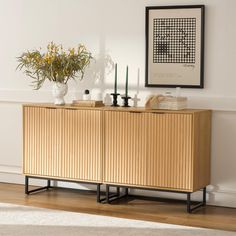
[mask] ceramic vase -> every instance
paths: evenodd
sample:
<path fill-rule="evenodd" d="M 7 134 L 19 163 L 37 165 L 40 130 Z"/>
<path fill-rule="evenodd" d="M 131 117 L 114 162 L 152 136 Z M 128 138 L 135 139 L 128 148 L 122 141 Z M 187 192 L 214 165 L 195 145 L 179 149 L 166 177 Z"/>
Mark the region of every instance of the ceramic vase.
<path fill-rule="evenodd" d="M 65 103 L 64 97 L 67 93 L 68 89 L 68 85 L 63 83 L 54 82 L 52 88 L 52 93 L 54 100 L 54 104 L 57 105 L 64 105 Z"/>

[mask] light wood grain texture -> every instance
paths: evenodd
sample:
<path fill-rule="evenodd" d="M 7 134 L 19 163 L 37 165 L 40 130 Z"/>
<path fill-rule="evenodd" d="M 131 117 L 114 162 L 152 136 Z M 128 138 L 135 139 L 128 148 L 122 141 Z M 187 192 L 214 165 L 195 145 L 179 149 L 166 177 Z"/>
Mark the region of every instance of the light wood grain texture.
<path fill-rule="evenodd" d="M 191 168 L 193 159 L 192 152 L 192 114 L 155 114 L 151 113 L 146 115 L 146 122 L 148 129 L 146 140 L 147 146 L 147 170 L 148 168 L 147 183 L 148 186 L 164 187 L 169 189 L 184 190 L 191 190 L 193 177 Z"/>
<path fill-rule="evenodd" d="M 62 111 L 58 109 L 48 109 L 37 107 L 24 107 L 24 174 L 32 174 L 42 176 L 53 176 L 57 177 L 61 176 L 61 146 L 62 148 L 61 141 L 61 113 Z"/>
<path fill-rule="evenodd" d="M 111 111 L 130 112 L 145 112 L 150 113 L 148 112 L 161 113 L 167 113 L 174 114 L 172 113 L 179 114 L 184 114 L 182 113 L 191 114 L 201 112 L 207 110 L 199 109 L 193 109 L 173 110 L 162 110 L 156 109 L 156 110 L 144 108 L 145 107 L 113 107 L 109 106 L 99 107 L 81 107 L 73 106 L 73 104 L 60 105 L 56 105 L 48 103 L 32 103 L 30 104 L 24 104 L 23 107 L 25 106 L 28 107 L 35 107 L 61 109 L 67 109 L 65 108 L 84 110 L 92 110 Z"/>
<path fill-rule="evenodd" d="M 192 190 L 194 191 L 210 184 L 210 177 L 211 149 L 211 111 L 204 111 L 206 112 L 201 112 L 194 115 L 194 126 L 193 149 L 193 154 L 194 158 L 193 167 L 193 188 Z"/>
<path fill-rule="evenodd" d="M 24 107 L 24 174 L 29 175 L 48 176 L 69 179 L 94 181 L 101 182 L 102 150 L 102 134 L 101 111 L 93 110 L 94 111 L 85 110 L 57 109 L 41 107 Z"/>
<path fill-rule="evenodd" d="M 192 192 L 200 189 L 206 186 L 210 183 L 210 155 L 211 111 L 201 111 L 193 113 L 179 113 L 145 112 L 135 112 L 105 111 L 105 175 L 104 182 L 113 185 L 127 185 L 131 186 L 162 189 L 188 192 Z"/>
<path fill-rule="evenodd" d="M 114 184 L 140 187 L 182 191 L 187 192 L 195 191 L 206 186 L 210 183 L 210 154 L 211 112 L 207 110 L 196 110 L 172 111 L 150 110 L 138 108 L 81 108 L 68 106 L 57 106 L 49 104 L 30 104 L 24 106 L 24 174 L 38 176 L 49 176 L 59 178 Z"/>
<path fill-rule="evenodd" d="M 62 176 L 66 178 L 70 178 L 86 180 L 101 181 L 101 155 L 102 150 L 101 137 L 102 133 L 101 126 L 101 112 L 95 110 L 91 111 L 85 110 L 77 110 L 63 109 L 62 114 L 63 125 L 62 126 Z"/>
<path fill-rule="evenodd" d="M 146 176 L 147 175 L 146 170 L 146 149 L 145 140 L 146 136 L 145 115 L 144 113 L 129 112 L 125 112 L 105 111 L 105 135 L 104 133 L 105 141 L 105 163 L 104 182 L 137 185 L 141 185 L 145 186 L 147 181 Z"/>

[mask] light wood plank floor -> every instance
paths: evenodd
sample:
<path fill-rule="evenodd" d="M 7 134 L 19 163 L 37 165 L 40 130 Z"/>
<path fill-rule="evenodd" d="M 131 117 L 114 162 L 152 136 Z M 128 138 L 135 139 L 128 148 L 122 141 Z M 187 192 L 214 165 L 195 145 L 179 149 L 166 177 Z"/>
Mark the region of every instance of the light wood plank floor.
<path fill-rule="evenodd" d="M 229 208 L 208 206 L 204 209 L 199 210 L 193 214 L 186 213 L 186 208 L 185 204 L 178 202 L 170 202 L 139 199 L 120 200 L 120 201 L 109 205 L 107 204 L 100 204 L 96 202 L 96 194 L 92 192 L 83 192 L 78 190 L 57 188 L 51 190 L 33 194 L 28 196 L 24 194 L 24 186 L 22 185 L 8 184 L 0 183 L 0 202 L 10 203 L 45 208 L 54 209 L 77 212 L 94 214 L 118 217 L 143 220 L 166 223 L 209 228 L 227 230 L 236 232 L 236 209 Z"/>

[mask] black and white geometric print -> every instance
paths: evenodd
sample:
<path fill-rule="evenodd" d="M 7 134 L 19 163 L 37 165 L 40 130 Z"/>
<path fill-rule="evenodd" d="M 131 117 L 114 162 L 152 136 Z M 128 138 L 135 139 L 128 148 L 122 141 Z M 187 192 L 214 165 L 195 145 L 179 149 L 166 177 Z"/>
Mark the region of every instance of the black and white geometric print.
<path fill-rule="evenodd" d="M 153 21 L 153 63 L 195 63 L 196 38 L 196 18 L 155 18 Z"/>

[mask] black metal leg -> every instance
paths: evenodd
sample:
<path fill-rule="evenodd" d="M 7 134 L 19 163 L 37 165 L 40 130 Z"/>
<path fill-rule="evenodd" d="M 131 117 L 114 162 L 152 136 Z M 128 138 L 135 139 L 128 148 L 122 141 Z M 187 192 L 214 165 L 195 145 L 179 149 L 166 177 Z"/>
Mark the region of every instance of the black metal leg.
<path fill-rule="evenodd" d="M 29 190 L 29 178 L 30 178 L 29 176 L 25 176 L 25 194 L 28 194 L 39 191 L 44 190 L 46 189 L 47 191 L 50 187 L 51 189 L 50 180 L 47 180 L 47 186 L 38 188 L 31 190 Z"/>
<path fill-rule="evenodd" d="M 109 194 L 110 196 L 109 191 L 109 185 L 106 185 L 106 202 L 109 203 Z"/>
<path fill-rule="evenodd" d="M 101 190 L 100 192 L 101 189 L 100 188 L 101 184 L 97 184 L 97 202 L 101 202 L 101 196 L 100 198 L 101 194 Z"/>
<path fill-rule="evenodd" d="M 117 196 L 120 196 L 120 187 L 117 187 Z"/>
<path fill-rule="evenodd" d="M 206 204 L 206 187 L 204 187 L 203 190 L 203 203 L 205 207 Z"/>
<path fill-rule="evenodd" d="M 116 189 L 116 193 L 111 193 L 110 190 L 111 185 L 110 187 L 110 185 L 106 185 L 106 187 L 105 198 L 101 198 L 101 196 L 99 202 L 104 203 L 109 203 L 120 196 L 120 187 L 117 187 Z"/>
<path fill-rule="evenodd" d="M 129 188 L 125 188 L 125 195 L 128 196 L 128 192 Z"/>
<path fill-rule="evenodd" d="M 110 203 L 117 200 L 128 196 L 128 188 L 125 188 L 125 193 L 123 194 L 121 194 L 120 188 L 122 187 L 118 186 L 116 188 L 116 193 L 110 194 L 110 187 L 111 187 L 110 185 L 106 185 L 106 203 Z"/>
<path fill-rule="evenodd" d="M 191 213 L 191 193 L 187 193 L 187 212 L 190 213 Z"/>
<path fill-rule="evenodd" d="M 203 190 L 203 198 L 202 202 L 200 202 L 192 206 L 191 205 L 191 193 L 187 193 L 187 211 L 188 213 L 192 213 L 195 210 L 201 207 L 204 207 L 206 204 L 206 187 L 204 187 Z"/>
<path fill-rule="evenodd" d="M 29 180 L 28 176 L 25 176 L 25 194 L 29 194 L 28 188 L 29 184 Z"/>

